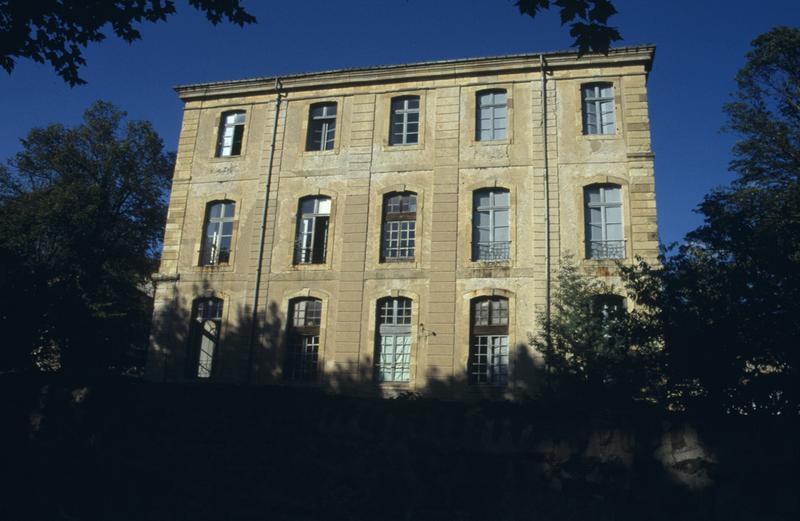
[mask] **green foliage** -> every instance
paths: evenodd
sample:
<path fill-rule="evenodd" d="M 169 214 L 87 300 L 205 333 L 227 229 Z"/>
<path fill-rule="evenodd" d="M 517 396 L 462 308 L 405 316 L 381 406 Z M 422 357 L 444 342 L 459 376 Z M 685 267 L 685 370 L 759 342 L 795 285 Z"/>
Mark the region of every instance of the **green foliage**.
<path fill-rule="evenodd" d="M 173 0 L 153 0 L 119 1 L 97 0 L 23 1 L 0 1 L 0 66 L 10 73 L 13 69 L 18 58 L 26 58 L 42 63 L 48 62 L 63 79 L 72 86 L 86 82 L 79 77 L 78 69 L 86 63 L 82 51 L 90 42 L 100 42 L 106 38 L 103 28 L 110 23 L 114 34 L 128 43 L 142 38 L 134 24 L 153 23 L 165 20 L 176 11 Z M 190 5 L 203 12 L 211 23 L 216 25 L 225 18 L 240 26 L 256 22 L 255 18 L 244 10 L 239 0 L 189 0 Z"/>
<path fill-rule="evenodd" d="M 730 186 L 709 193 L 699 208 L 705 223 L 688 235 L 685 243 L 662 257 L 663 270 L 641 265 L 625 271 L 629 282 L 649 288 L 641 293 L 643 303 L 658 312 L 667 348 L 670 389 L 685 406 L 691 397 L 701 397 L 707 406 L 743 413 L 797 413 L 800 400 L 798 392 L 800 339 L 800 76 L 800 30 L 778 27 L 755 39 L 744 68 L 736 76 L 738 90 L 725 108 L 729 118 L 729 129 L 739 135 L 730 169 L 737 175 Z"/>
<path fill-rule="evenodd" d="M 516 5 L 521 13 L 535 18 L 540 12 L 550 9 L 551 4 L 560 7 L 560 17 L 562 25 L 570 24 L 570 34 L 574 39 L 573 46 L 578 48 L 580 53 L 586 53 L 591 51 L 607 53 L 612 43 L 623 39 L 617 29 L 608 25 L 608 19 L 617 12 L 611 1 L 607 0 L 547 0 L 517 0 Z"/>
<path fill-rule="evenodd" d="M 0 276 L 0 287 L 6 297 L 0 305 L 0 319 L 6 334 L 0 363 L 7 369 L 30 365 L 31 352 L 57 350 L 66 369 L 103 368 L 119 363 L 118 354 L 146 342 L 150 313 L 150 298 L 145 294 L 147 277 L 155 268 L 154 254 L 163 229 L 166 208 L 165 195 L 173 164 L 173 156 L 164 152 L 161 139 L 147 122 L 125 120 L 126 114 L 107 102 L 97 102 L 85 112 L 83 123 L 71 129 L 58 124 L 31 130 L 22 143 L 24 149 L 0 169 L 0 220 L 4 226 L 4 239 L 0 245 L 4 276 Z"/>
<path fill-rule="evenodd" d="M 548 337 L 547 318 L 543 313 L 539 317 L 543 332 L 531 338 L 531 345 L 544 355 L 551 386 L 557 391 L 566 390 L 584 396 L 658 400 L 662 381 L 661 365 L 662 343 L 657 315 L 648 309 L 638 307 L 626 311 L 623 299 L 614 288 L 584 273 L 569 259 L 565 259 L 556 281 Z M 637 293 L 631 295 L 636 301 Z"/>

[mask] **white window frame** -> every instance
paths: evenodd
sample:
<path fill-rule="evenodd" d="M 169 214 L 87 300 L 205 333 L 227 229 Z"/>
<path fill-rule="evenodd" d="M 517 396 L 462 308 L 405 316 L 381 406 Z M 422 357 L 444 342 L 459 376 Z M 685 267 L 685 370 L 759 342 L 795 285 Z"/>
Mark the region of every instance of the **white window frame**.
<path fill-rule="evenodd" d="M 581 90 L 583 121 L 583 134 L 588 135 L 614 135 L 616 131 L 616 116 L 614 84 L 606 82 L 586 84 L 581 86 Z"/>
<path fill-rule="evenodd" d="M 472 260 L 476 262 L 501 262 L 510 260 L 510 239 L 511 235 L 510 222 L 511 203 L 509 190 L 501 188 L 485 188 L 473 191 L 472 240 Z M 481 194 L 489 194 L 489 206 L 479 206 L 478 200 Z M 508 205 L 501 205 L 495 202 L 496 196 L 500 194 L 506 194 L 508 201 Z M 489 226 L 479 226 L 479 214 L 487 214 Z M 499 229 L 506 229 L 507 240 L 496 240 Z M 488 232 L 489 241 L 479 241 L 481 229 Z M 501 222 L 497 215 L 504 212 L 506 216 L 505 223 Z"/>
<path fill-rule="evenodd" d="M 420 96 L 402 96 L 392 98 L 390 104 L 391 109 L 389 135 L 389 146 L 398 146 L 415 145 L 419 143 L 420 123 Z M 411 125 L 416 125 L 416 131 L 411 130 Z M 416 107 L 411 107 L 412 102 L 416 102 Z"/>
<path fill-rule="evenodd" d="M 613 184 L 598 184 L 584 187 L 585 237 L 587 259 L 624 259 L 626 255 L 626 242 L 624 236 L 624 216 L 622 198 L 622 186 Z M 620 239 L 609 239 L 609 231 L 612 226 L 618 226 Z M 613 222 L 609 217 L 610 209 L 618 209 L 619 216 L 619 222 Z M 592 222 L 592 209 L 599 209 L 600 222 Z M 600 239 L 593 239 L 592 228 L 597 227 L 600 231 Z M 609 199 L 608 194 L 611 190 L 617 193 L 616 201 Z M 590 195 L 596 192 L 598 196 L 598 202 L 590 202 Z"/>
<path fill-rule="evenodd" d="M 474 385 L 506 385 L 509 378 L 509 331 L 510 303 L 508 298 L 502 297 L 478 297 L 470 301 L 470 325 L 469 382 Z"/>
<path fill-rule="evenodd" d="M 508 133 L 508 95 L 507 90 L 503 89 L 482 90 L 476 93 L 476 141 L 497 141 L 507 139 Z M 503 101 L 497 101 L 498 94 L 503 96 Z M 484 111 L 488 112 L 488 117 L 484 117 L 485 113 Z"/>
<path fill-rule="evenodd" d="M 294 265 L 317 264 L 325 264 L 328 256 L 328 251 L 331 205 L 332 203 L 330 197 L 319 196 L 301 198 L 298 204 L 298 213 L 294 252 Z M 305 201 L 314 201 L 313 211 L 303 213 L 302 206 Z M 315 251 L 315 247 L 322 247 L 322 252 Z M 320 229 L 325 219 L 325 228 L 322 232 Z M 324 237 L 318 237 L 318 233 L 324 233 Z"/>
<path fill-rule="evenodd" d="M 338 105 L 336 102 L 324 102 L 310 105 L 309 112 L 308 132 L 306 146 L 306 151 L 322 151 L 333 150 L 335 147 L 336 128 Z M 321 109 L 321 113 L 315 114 L 317 109 Z"/>
<path fill-rule="evenodd" d="M 204 224 L 200 261 L 200 266 L 211 266 L 229 263 L 232 253 L 235 222 L 235 202 L 229 200 L 208 202 Z M 213 209 L 218 206 L 220 207 L 219 217 L 212 217 Z M 227 243 L 227 251 L 222 247 Z M 227 226 L 229 231 L 224 230 Z"/>
<path fill-rule="evenodd" d="M 378 301 L 377 310 L 378 327 L 375 351 L 376 373 L 379 383 L 408 383 L 411 377 L 412 317 L 413 304 L 411 299 L 406 297 L 387 297 Z"/>
<path fill-rule="evenodd" d="M 384 206 L 382 235 L 381 240 L 381 258 L 383 262 L 404 261 L 411 261 L 415 259 L 416 245 L 416 217 L 417 207 L 416 194 L 412 192 L 394 192 L 384 196 L 383 202 Z M 391 203 L 392 199 L 398 197 L 400 205 L 396 210 Z M 405 201 L 408 207 L 407 211 L 403 211 L 402 205 Z M 410 218 L 413 212 L 414 218 Z"/>
<path fill-rule="evenodd" d="M 194 310 L 195 332 L 194 340 L 197 358 L 193 376 L 202 379 L 209 379 L 213 376 L 214 360 L 218 346 L 222 320 L 223 300 L 216 298 L 205 298 L 195 300 Z"/>
<path fill-rule="evenodd" d="M 246 118 L 246 111 L 231 111 L 222 113 L 220 120 L 220 124 L 216 155 L 218 157 L 232 157 L 241 155 L 243 147 Z M 238 142 L 238 150 L 236 147 Z"/>

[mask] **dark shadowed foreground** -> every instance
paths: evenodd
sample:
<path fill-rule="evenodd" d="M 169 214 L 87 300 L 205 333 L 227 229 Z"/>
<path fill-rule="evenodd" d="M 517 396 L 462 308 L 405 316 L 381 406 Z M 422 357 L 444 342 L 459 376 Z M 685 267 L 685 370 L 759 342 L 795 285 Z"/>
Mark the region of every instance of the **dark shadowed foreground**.
<path fill-rule="evenodd" d="M 498 402 L 450 402 L 411 398 L 388 400 L 327 395 L 316 390 L 280 387 L 247 388 L 218 385 L 170 385 L 121 380 L 71 383 L 56 378 L 37 379 L 7 376 L 0 380 L 4 456 L 1 519 L 126 520 L 328 520 L 332 519 L 537 520 L 797 520 L 798 420 L 784 417 L 677 416 L 638 406 L 620 410 L 547 400 L 519 404 Z"/>

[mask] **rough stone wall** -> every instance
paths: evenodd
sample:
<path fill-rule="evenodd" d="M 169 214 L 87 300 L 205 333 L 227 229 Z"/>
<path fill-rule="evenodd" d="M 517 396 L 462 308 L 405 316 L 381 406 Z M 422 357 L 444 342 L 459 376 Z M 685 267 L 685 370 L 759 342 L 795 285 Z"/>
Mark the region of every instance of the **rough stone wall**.
<path fill-rule="evenodd" d="M 425 76 L 398 69 L 390 74 L 377 70 L 361 79 L 287 87 L 281 104 L 270 187 L 254 350 L 249 350 L 260 232 L 275 108 L 275 93 L 234 86 L 223 94 L 187 95 L 158 287 L 148 374 L 151 379 L 180 380 L 185 366 L 186 330 L 193 299 L 211 295 L 224 299 L 223 327 L 215 358 L 215 380 L 267 382 L 281 381 L 288 300 L 298 296 L 315 296 L 323 301 L 320 360 L 330 384 L 370 383 L 374 372 L 375 306 L 380 297 L 403 295 L 413 299 L 412 381 L 408 384 L 385 386 L 386 394 L 430 389 L 437 380 L 465 384 L 469 342 L 470 298 L 498 293 L 509 298 L 512 380 L 507 393 L 536 389 L 539 357 L 528 345 L 528 335 L 538 330 L 537 314 L 545 308 L 545 239 L 549 221 L 553 279 L 563 255 L 572 255 L 590 272 L 616 282 L 613 262 L 585 259 L 583 187 L 601 181 L 622 185 L 627 261 L 638 255 L 654 261 L 658 248 L 652 156 L 647 115 L 646 62 L 612 58 L 607 61 L 550 66 L 547 79 L 547 152 L 544 144 L 539 57 L 522 66 L 515 60 L 488 65 L 470 62 L 462 72 L 433 69 Z M 472 194 L 477 188 L 508 188 L 511 200 L 509 261 L 489 263 L 471 261 Z M 382 196 L 401 189 L 418 194 L 416 258 L 411 263 L 380 263 Z M 293 265 L 292 260 L 299 198 L 318 194 L 332 198 L 327 261 L 320 265 Z M 232 261 L 216 267 L 198 266 L 206 204 L 221 198 L 237 202 Z M 615 90 L 616 135 L 586 137 L 581 130 L 581 84 L 596 81 L 612 82 Z M 504 141 L 475 141 L 476 94 L 483 89 L 506 89 L 508 97 L 508 136 Z M 420 95 L 420 138 L 417 146 L 388 146 L 390 101 L 395 95 Z M 305 150 L 310 105 L 322 101 L 337 102 L 336 138 L 333 150 L 312 153 Z M 241 156 L 214 158 L 221 112 L 236 109 L 246 111 L 246 127 Z M 549 195 L 544 193 L 545 152 L 549 168 Z M 545 220 L 545 197 L 549 197 L 550 217 Z"/>

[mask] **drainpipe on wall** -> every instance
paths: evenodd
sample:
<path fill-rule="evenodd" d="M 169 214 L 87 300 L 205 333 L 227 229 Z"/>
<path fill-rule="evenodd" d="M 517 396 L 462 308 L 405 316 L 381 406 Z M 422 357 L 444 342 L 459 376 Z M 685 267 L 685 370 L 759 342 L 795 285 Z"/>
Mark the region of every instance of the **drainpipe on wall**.
<path fill-rule="evenodd" d="M 251 326 L 248 355 L 246 382 L 250 384 L 252 377 L 254 353 L 257 335 L 258 309 L 265 243 L 268 203 L 274 159 L 276 144 L 276 137 L 282 99 L 283 95 L 281 91 L 282 86 L 279 78 L 275 78 L 275 85 L 276 94 L 275 103 L 275 113 L 273 123 L 272 132 L 265 187 L 265 199 L 262 214 L 259 244 L 252 309 Z"/>
<path fill-rule="evenodd" d="M 545 227 L 545 275 L 546 279 L 545 284 L 546 299 L 545 312 L 545 325 L 546 343 L 549 350 L 552 346 L 551 325 L 551 244 L 549 186 L 548 136 L 547 133 L 547 100 L 546 77 L 546 62 L 543 54 L 540 54 L 541 90 L 541 98 L 542 116 L 541 120 L 543 136 L 544 158 L 544 175 Z"/>

